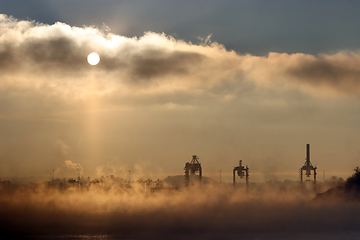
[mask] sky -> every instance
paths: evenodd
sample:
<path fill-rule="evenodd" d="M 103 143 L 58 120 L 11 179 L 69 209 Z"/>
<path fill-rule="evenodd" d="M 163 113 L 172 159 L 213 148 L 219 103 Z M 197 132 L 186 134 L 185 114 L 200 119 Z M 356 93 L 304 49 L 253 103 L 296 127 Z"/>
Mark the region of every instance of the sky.
<path fill-rule="evenodd" d="M 359 132 L 360 58 L 359 45 L 360 33 L 358 29 L 360 3 L 353 1 L 206 1 L 82 1 L 0 1 L 0 134 L 0 178 L 40 176 L 52 177 L 53 169 L 56 177 L 75 177 L 79 174 L 94 177 L 111 174 L 126 178 L 130 170 L 133 178 L 164 178 L 170 175 L 181 175 L 186 162 L 196 153 L 203 167 L 203 175 L 218 179 L 221 169 L 223 181 L 231 181 L 232 170 L 241 158 L 250 170 L 250 181 L 298 179 L 299 169 L 305 162 L 305 145 L 311 143 L 311 162 L 317 166 L 320 180 L 334 176 L 347 177 L 359 163 Z M 93 67 L 85 61 L 90 52 L 98 52 L 102 61 Z"/>

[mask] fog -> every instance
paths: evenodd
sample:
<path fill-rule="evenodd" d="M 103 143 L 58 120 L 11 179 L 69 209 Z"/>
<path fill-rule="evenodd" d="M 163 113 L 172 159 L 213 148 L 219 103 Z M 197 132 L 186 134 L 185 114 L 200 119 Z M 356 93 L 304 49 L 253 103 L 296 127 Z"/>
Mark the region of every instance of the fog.
<path fill-rule="evenodd" d="M 359 223 L 360 204 L 356 202 L 344 202 L 328 199 L 324 201 L 311 201 L 315 195 L 314 191 L 301 189 L 298 185 L 282 190 L 271 184 L 252 185 L 248 191 L 241 185 L 234 189 L 231 185 L 223 184 L 216 184 L 194 185 L 189 188 L 182 188 L 177 191 L 167 192 L 154 192 L 146 191 L 134 182 L 132 188 L 121 188 L 114 186 L 107 188 L 98 188 L 94 185 L 88 189 L 72 188 L 62 191 L 46 187 L 41 184 L 31 187 L 22 187 L 12 192 L 2 192 L 0 199 L 1 231 L 16 236 L 41 236 L 96 235 L 156 236 L 198 236 L 202 239 L 208 236 L 229 238 L 233 236 L 256 236 L 263 234 L 271 236 L 318 234 L 325 234 L 342 231 L 345 235 L 358 230 Z"/>

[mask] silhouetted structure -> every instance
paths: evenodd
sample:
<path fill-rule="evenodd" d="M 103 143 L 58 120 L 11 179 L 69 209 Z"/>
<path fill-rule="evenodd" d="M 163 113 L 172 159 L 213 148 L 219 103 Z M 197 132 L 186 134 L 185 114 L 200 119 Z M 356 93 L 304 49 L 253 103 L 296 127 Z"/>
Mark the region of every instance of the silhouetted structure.
<path fill-rule="evenodd" d="M 164 187 L 163 181 L 159 179 L 155 180 L 148 179 L 146 180 L 142 180 L 140 179 L 136 182 L 143 186 L 143 188 L 145 191 L 154 192 L 170 192 L 178 190 L 178 187 Z"/>
<path fill-rule="evenodd" d="M 189 185 L 189 172 L 191 175 L 195 175 L 195 174 L 198 170 L 199 174 L 199 182 L 201 185 L 202 175 L 202 170 L 201 165 L 198 160 L 198 158 L 195 154 L 194 156 L 193 154 L 191 162 L 187 162 L 184 169 L 185 171 L 185 187 L 188 187 Z"/>
<path fill-rule="evenodd" d="M 233 182 L 234 188 L 236 183 L 235 180 L 235 172 L 237 172 L 237 175 L 241 178 L 243 178 L 245 175 L 246 183 L 246 187 L 248 190 L 249 183 L 248 178 L 249 180 L 249 170 L 248 166 L 244 167 L 243 165 L 242 167 L 242 160 L 239 161 L 239 166 L 234 167 L 233 172 Z"/>
<path fill-rule="evenodd" d="M 302 184 L 303 180 L 303 172 L 304 170 L 306 175 L 309 179 L 312 171 L 314 171 L 314 184 L 316 184 L 316 177 L 317 173 L 316 171 L 317 167 L 312 166 L 311 162 L 310 161 L 310 144 L 306 144 L 306 160 L 304 165 L 301 169 L 300 167 L 300 181 Z"/>
<path fill-rule="evenodd" d="M 144 189 L 151 191 L 155 191 L 159 190 L 163 188 L 163 184 L 162 180 L 159 179 L 155 180 L 148 179 L 146 180 L 142 180 L 141 179 L 137 180 L 137 182 L 142 185 Z"/>
<path fill-rule="evenodd" d="M 357 167 L 353 170 L 355 171 L 353 175 L 348 178 L 345 182 L 341 182 L 336 185 L 338 186 L 333 187 L 326 191 L 322 193 L 318 193 L 314 199 L 311 201 L 327 201 L 325 202 L 334 201 L 355 202 L 359 202 L 360 200 L 360 168 L 358 167 Z"/>

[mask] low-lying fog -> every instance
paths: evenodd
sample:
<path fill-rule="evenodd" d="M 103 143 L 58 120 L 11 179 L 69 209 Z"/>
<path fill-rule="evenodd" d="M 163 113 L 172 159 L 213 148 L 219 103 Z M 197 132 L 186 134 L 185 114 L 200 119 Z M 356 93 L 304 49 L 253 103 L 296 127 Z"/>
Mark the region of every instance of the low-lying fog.
<path fill-rule="evenodd" d="M 241 186 L 235 189 L 229 184 L 207 184 L 185 188 L 170 192 L 154 192 L 146 191 L 135 183 L 131 189 L 113 187 L 105 189 L 94 186 L 88 188 L 71 188 L 61 191 L 40 185 L 25 187 L 9 192 L 3 192 L 0 196 L 0 232 L 21 236 L 81 234 L 156 234 L 178 236 L 184 234 L 193 234 L 201 236 L 224 236 L 260 234 L 280 234 L 335 233 L 327 236 L 334 236 L 342 232 L 348 233 L 343 239 L 351 232 L 356 234 L 360 223 L 360 203 L 354 202 L 320 201 L 311 201 L 316 194 L 310 190 L 302 190 L 298 187 L 282 189 L 268 184 L 251 185 L 248 192 Z"/>

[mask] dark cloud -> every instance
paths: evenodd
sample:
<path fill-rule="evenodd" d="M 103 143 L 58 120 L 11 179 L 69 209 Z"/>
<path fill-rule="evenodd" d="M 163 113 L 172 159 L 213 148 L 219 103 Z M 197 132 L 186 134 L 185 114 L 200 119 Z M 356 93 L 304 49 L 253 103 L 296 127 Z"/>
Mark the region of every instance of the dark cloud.
<path fill-rule="evenodd" d="M 244 56 L 244 60 L 241 62 L 244 77 L 258 83 L 258 86 L 275 87 L 280 87 L 286 89 L 300 89 L 311 94 L 319 96 L 328 96 L 336 94 L 357 96 L 360 95 L 360 83 L 359 79 L 360 73 L 360 69 L 358 66 L 360 62 L 360 56 L 358 52 L 340 52 L 331 55 L 323 54 L 315 56 L 301 53 L 292 54 L 282 53 L 271 53 L 266 57 L 257 57 L 249 55 Z"/>
<path fill-rule="evenodd" d="M 359 61 L 359 54 L 338 54 L 339 59 L 332 57 L 324 57 L 320 56 L 316 58 L 303 61 L 299 61 L 296 66 L 291 66 L 286 70 L 288 74 L 292 77 L 294 77 L 303 83 L 307 83 L 316 87 L 321 87 L 323 86 L 332 88 L 336 91 L 339 91 L 353 95 L 359 95 L 360 85 L 360 68 L 356 66 Z"/>
<path fill-rule="evenodd" d="M 155 82 L 162 81 L 158 88 L 176 81 L 179 89 L 199 87 L 209 93 L 224 97 L 231 98 L 232 89 L 247 89 L 250 82 L 271 85 L 282 84 L 288 88 L 299 87 L 307 92 L 309 88 L 317 88 L 323 93 L 338 93 L 354 95 L 359 95 L 359 83 L 358 78 L 360 71 L 357 65 L 360 60 L 359 54 L 355 52 L 341 52 L 330 55 L 321 54 L 316 56 L 299 53 L 291 54 L 270 53 L 267 57 L 258 57 L 250 55 L 240 55 L 226 49 L 221 45 L 209 41 L 200 46 L 184 42 L 165 35 L 149 32 L 139 38 L 129 38 L 102 31 L 94 27 L 71 27 L 62 23 L 48 25 L 27 21 L 21 21 L 2 15 L 3 32 L 0 39 L 4 46 L 0 49 L 0 64 L 1 74 L 35 78 L 40 79 L 49 78 L 58 79 L 49 81 L 58 86 L 74 81 L 85 84 L 89 79 L 89 75 L 106 78 L 106 82 L 97 85 L 99 89 L 117 89 L 116 84 L 131 85 L 143 82 L 151 83 L 146 87 L 156 86 Z M 99 65 L 94 67 L 86 63 L 86 56 L 93 51 L 99 52 L 101 59 Z M 228 94 L 222 90 L 224 86 L 231 90 Z"/>
<path fill-rule="evenodd" d="M 3 43 L 0 52 L 0 69 L 3 71 L 12 71 L 17 68 L 20 67 L 15 63 L 17 62 L 14 53 L 14 47 L 12 44 L 8 43 Z"/>
<path fill-rule="evenodd" d="M 83 47 L 79 47 L 75 45 L 74 40 L 67 37 L 50 37 L 51 38 L 29 40 L 29 41 L 19 48 L 13 50 L 14 53 L 23 54 L 22 58 L 28 58 L 27 60 L 33 64 L 41 66 L 43 70 L 47 70 L 52 71 L 55 69 L 63 69 L 75 71 L 79 71 L 86 66 L 88 66 L 84 60 L 84 55 L 86 56 L 87 51 Z"/>
<path fill-rule="evenodd" d="M 132 60 L 133 64 L 131 71 L 134 75 L 136 77 L 140 79 L 149 79 L 157 77 L 162 77 L 168 75 L 177 75 L 182 76 L 191 74 L 191 69 L 195 66 L 202 64 L 204 59 L 207 58 L 203 55 L 198 53 L 176 51 L 168 53 L 161 51 L 146 51 L 140 55 L 136 55 Z"/>
<path fill-rule="evenodd" d="M 86 56 L 93 51 L 97 51 L 101 57 L 100 65 L 94 68 L 98 71 L 104 70 L 108 74 L 114 73 L 119 80 L 125 73 L 129 80 L 147 80 L 169 76 L 188 76 L 196 71 L 197 66 L 203 66 L 203 62 L 206 56 L 195 49 L 194 51 L 183 49 L 181 45 L 186 48 L 192 44 L 180 43 L 178 49 L 170 50 L 168 45 L 174 44 L 174 40 L 164 35 L 149 33 L 140 39 L 131 39 L 104 33 L 95 28 L 71 28 L 65 24 L 57 23 L 51 26 L 24 21 L 28 26 L 22 27 L 23 23 L 3 15 L 1 20 L 12 26 L 4 26 L 3 33 L 0 39 L 4 46 L 0 50 L 0 68 L 3 74 L 15 70 L 17 75 L 25 72 L 39 76 L 51 75 L 57 77 L 82 74 L 83 70 L 88 70 L 92 68 L 86 61 Z M 158 38 L 164 43 L 161 47 L 155 42 L 151 38 Z M 118 42 L 113 37 L 124 38 Z"/>
<path fill-rule="evenodd" d="M 67 36 L 55 36 L 57 35 L 44 38 L 40 37 L 29 38 L 22 42 L 17 42 L 9 40 L 3 40 L 4 44 L 0 51 L 0 67 L 2 74 L 7 73 L 21 74 L 21 72 L 33 71 L 39 76 L 43 76 L 55 71 L 56 73 L 61 72 L 65 74 L 80 72 L 87 67 L 86 57 L 90 50 L 83 46 L 76 46 L 74 39 L 72 39 Z"/>

